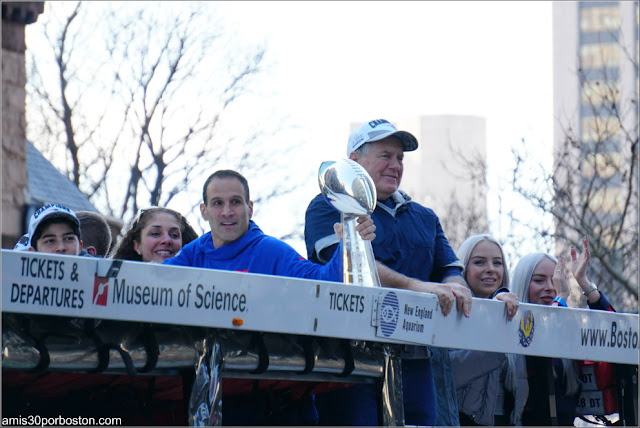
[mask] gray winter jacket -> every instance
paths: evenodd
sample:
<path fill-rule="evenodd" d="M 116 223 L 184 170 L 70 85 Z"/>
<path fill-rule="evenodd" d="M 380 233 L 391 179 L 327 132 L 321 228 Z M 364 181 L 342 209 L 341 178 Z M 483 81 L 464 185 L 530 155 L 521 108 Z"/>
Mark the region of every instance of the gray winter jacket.
<path fill-rule="evenodd" d="M 494 425 L 494 414 L 501 374 L 507 367 L 507 358 L 505 354 L 470 350 L 450 350 L 450 357 L 455 380 L 459 411 L 467 415 L 478 424 L 490 426 Z M 522 412 L 528 396 L 528 384 L 526 378 L 526 370 L 518 364 L 514 410 L 510 417 L 510 422 L 515 425 L 520 425 Z"/>

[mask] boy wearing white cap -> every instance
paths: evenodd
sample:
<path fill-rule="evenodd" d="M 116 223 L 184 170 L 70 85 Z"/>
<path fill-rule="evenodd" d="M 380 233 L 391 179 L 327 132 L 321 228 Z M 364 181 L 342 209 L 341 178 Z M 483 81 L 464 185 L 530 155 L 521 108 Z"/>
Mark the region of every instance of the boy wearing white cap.
<path fill-rule="evenodd" d="M 29 251 L 73 255 L 79 255 L 82 249 L 80 226 L 79 220 L 73 211 L 61 205 L 55 204 L 48 204 L 38 209 L 31 217 L 28 230 L 29 240 Z"/>

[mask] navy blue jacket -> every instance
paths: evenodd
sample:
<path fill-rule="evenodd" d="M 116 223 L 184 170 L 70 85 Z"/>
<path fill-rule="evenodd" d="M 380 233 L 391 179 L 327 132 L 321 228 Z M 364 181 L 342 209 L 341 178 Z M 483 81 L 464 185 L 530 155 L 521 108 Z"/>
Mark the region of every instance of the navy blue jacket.
<path fill-rule="evenodd" d="M 430 282 L 440 282 L 445 278 L 451 276 L 461 276 L 462 266 L 445 236 L 437 216 L 432 210 L 414 202 L 403 192 L 396 192 L 384 202 L 377 201 L 376 208 L 371 216 L 376 226 L 376 237 L 372 244 L 374 254 L 377 259 L 392 269 L 407 276 Z M 335 209 L 319 194 L 312 200 L 307 209 L 305 217 L 305 242 L 309 260 L 325 264 L 333 253 L 338 242 L 333 231 L 333 224 L 340 221 L 340 213 Z"/>

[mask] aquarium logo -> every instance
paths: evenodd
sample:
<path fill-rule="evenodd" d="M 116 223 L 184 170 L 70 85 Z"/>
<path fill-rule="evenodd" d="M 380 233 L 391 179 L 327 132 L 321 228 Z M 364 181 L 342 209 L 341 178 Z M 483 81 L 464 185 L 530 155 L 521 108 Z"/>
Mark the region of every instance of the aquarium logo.
<path fill-rule="evenodd" d="M 380 327 L 384 336 L 387 337 L 391 336 L 394 332 L 399 320 L 399 305 L 397 295 L 393 292 L 388 292 L 384 298 L 380 310 Z"/>

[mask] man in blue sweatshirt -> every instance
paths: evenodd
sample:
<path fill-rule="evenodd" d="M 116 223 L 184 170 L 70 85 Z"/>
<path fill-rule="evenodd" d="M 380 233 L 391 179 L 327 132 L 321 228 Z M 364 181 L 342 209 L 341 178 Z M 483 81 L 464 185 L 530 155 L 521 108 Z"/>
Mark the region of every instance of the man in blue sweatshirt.
<path fill-rule="evenodd" d="M 253 211 L 253 203 L 250 199 L 249 186 L 244 176 L 232 170 L 221 170 L 214 173 L 206 180 L 203 190 L 203 202 L 200 207 L 202 217 L 209 223 L 212 230 L 183 247 L 175 257 L 165 260 L 165 264 L 216 269 L 282 276 L 343 282 L 342 251 L 337 251 L 335 255 L 325 266 L 308 261 L 301 256 L 289 245 L 273 237 L 265 235 L 251 219 Z M 357 228 L 364 240 L 371 240 L 375 238 L 375 227 L 370 216 L 358 218 L 360 223 Z M 334 224 L 336 234 L 341 235 L 341 223 Z"/>
<path fill-rule="evenodd" d="M 203 202 L 200 206 L 202 216 L 210 225 L 211 231 L 183 247 L 175 257 L 165 260 L 164 264 L 206 268 L 339 282 L 343 281 L 342 251 L 337 251 L 326 265 L 317 264 L 303 258 L 289 245 L 275 238 L 265 235 L 251 219 L 253 211 L 253 203 L 250 199 L 249 186 L 244 176 L 233 170 L 220 170 L 208 177 L 203 188 Z M 312 425 L 317 423 L 317 414 L 312 396 L 307 395 L 294 402 L 273 404 L 277 391 L 250 390 L 243 393 L 224 397 L 222 407 L 224 425 Z M 360 217 L 357 229 L 363 238 L 372 241 L 375 237 L 373 220 L 368 216 Z M 335 223 L 334 230 L 339 241 L 342 232 L 340 223 Z M 226 390 L 223 383 L 223 397 Z"/>

